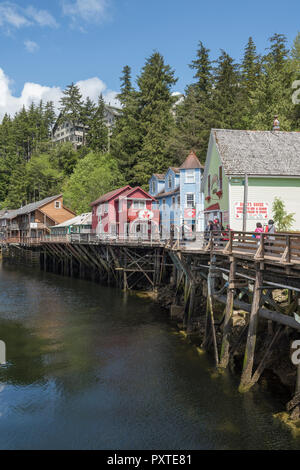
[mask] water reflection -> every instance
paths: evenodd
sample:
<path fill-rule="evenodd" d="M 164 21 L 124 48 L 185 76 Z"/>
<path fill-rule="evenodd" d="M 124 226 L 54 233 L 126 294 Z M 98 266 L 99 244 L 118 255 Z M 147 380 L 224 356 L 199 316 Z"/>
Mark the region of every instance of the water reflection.
<path fill-rule="evenodd" d="M 6 267 L 0 270 L 0 338 L 6 342 L 8 365 L 0 370 L 0 448 L 28 449 L 32 448 L 169 449 L 243 449 L 300 448 L 300 442 L 293 439 L 289 432 L 273 421 L 272 414 L 282 406 L 262 392 L 256 391 L 243 395 L 238 394 L 236 381 L 228 374 L 217 376 L 212 373 L 212 364 L 206 355 L 200 355 L 174 332 L 157 306 L 147 301 L 87 282 Z"/>

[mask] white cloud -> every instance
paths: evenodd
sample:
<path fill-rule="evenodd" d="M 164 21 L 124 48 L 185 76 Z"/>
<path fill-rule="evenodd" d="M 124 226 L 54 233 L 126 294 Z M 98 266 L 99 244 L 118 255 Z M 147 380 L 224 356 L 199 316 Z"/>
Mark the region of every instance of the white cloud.
<path fill-rule="evenodd" d="M 53 16 L 46 10 L 38 10 L 35 8 L 31 6 L 29 6 L 26 10 L 26 14 L 31 18 L 39 25 L 41 26 L 58 27 L 58 24 Z"/>
<path fill-rule="evenodd" d="M 11 89 L 12 82 L 0 67 L 0 121 L 6 113 L 13 116 L 16 112 L 20 110 L 22 106 L 29 107 L 32 102 L 37 103 L 42 99 L 44 102 L 53 101 L 57 111 L 59 107 L 59 102 L 62 95 L 62 89 L 59 87 L 53 87 L 43 86 L 39 84 L 29 82 L 25 83 L 22 91 L 19 97 L 14 96 Z M 92 100 L 96 101 L 100 93 L 102 93 L 106 103 L 117 106 L 121 106 L 120 105 L 116 98 L 117 93 L 111 90 L 109 90 L 103 81 L 97 77 L 96 77 L 85 80 L 82 80 L 76 83 L 79 87 L 84 99 L 89 95 Z"/>
<path fill-rule="evenodd" d="M 26 49 L 29 53 L 33 53 L 39 50 L 39 47 L 37 43 L 33 41 L 30 40 L 26 40 L 24 43 Z"/>
<path fill-rule="evenodd" d="M 55 19 L 48 11 L 44 10 L 38 10 L 31 6 L 23 8 L 16 4 L 8 1 L 3 1 L 5 2 L 0 2 L 0 26 L 6 29 L 7 33 L 13 28 L 18 29 L 22 27 L 27 27 L 33 25 L 57 27 L 58 25 Z"/>
<path fill-rule="evenodd" d="M 108 0 L 72 0 L 74 1 L 66 0 L 62 0 L 63 13 L 67 16 L 70 16 L 74 23 L 78 20 L 82 20 L 87 23 L 97 23 L 101 21 L 106 18 L 108 4 Z"/>

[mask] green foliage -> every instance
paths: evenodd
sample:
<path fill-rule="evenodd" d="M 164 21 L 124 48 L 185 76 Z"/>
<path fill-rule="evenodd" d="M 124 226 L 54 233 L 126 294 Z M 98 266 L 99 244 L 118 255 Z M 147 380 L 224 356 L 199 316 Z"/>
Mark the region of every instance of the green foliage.
<path fill-rule="evenodd" d="M 98 198 L 103 194 L 117 187 L 124 185 L 125 182 L 120 172 L 119 172 L 117 163 L 110 155 L 97 152 L 90 152 L 86 157 L 79 161 L 72 175 L 66 182 L 63 189 L 65 204 L 77 213 L 90 211 L 90 203 Z"/>
<path fill-rule="evenodd" d="M 67 87 L 63 92 L 63 96 L 60 101 L 60 112 L 61 114 L 59 119 L 61 123 L 62 122 L 70 121 L 74 125 L 80 122 L 82 114 L 82 110 L 83 106 L 82 97 L 78 86 L 73 83 Z"/>
<path fill-rule="evenodd" d="M 60 105 L 60 121 L 67 121 L 84 126 L 83 146 L 75 151 L 71 143 L 53 146 L 49 138 L 56 119 L 53 102 L 33 104 L 27 109 L 23 108 L 13 117 L 6 115 L 0 125 L 0 207 L 14 208 L 25 203 L 66 190 L 66 194 L 75 211 L 88 210 L 90 202 L 104 192 L 124 183 L 147 187 L 150 175 L 163 172 L 170 166 L 180 165 L 191 149 L 195 150 L 201 161 L 205 163 L 210 128 L 221 128 L 271 130 L 274 116 L 278 113 L 281 130 L 299 130 L 300 120 L 300 105 L 292 102 L 292 94 L 296 91 L 292 87 L 293 82 L 300 79 L 300 34 L 299 32 L 290 51 L 288 50 L 285 35 L 275 33 L 269 40 L 269 49 L 261 57 L 257 52 L 253 37 L 249 38 L 240 64 L 236 63 L 227 52 L 222 50 L 217 60 L 212 62 L 210 58 L 210 52 L 200 40 L 195 55 L 189 66 L 193 72 L 193 82 L 186 87 L 184 99 L 177 103 L 172 93 L 176 81 L 175 74 L 162 55 L 156 51 L 147 58 L 134 87 L 130 68 L 127 64 L 122 71 L 120 92 L 118 96 L 122 109 L 110 136 L 104 118 L 105 111 L 103 97 L 96 105 L 88 97 L 84 103 L 79 88 L 72 83 L 65 89 Z M 287 214 L 287 219 L 283 219 L 283 226 L 288 226 L 293 214 Z"/>
<path fill-rule="evenodd" d="M 276 197 L 273 202 L 272 210 L 273 212 L 273 217 L 277 231 L 281 232 L 282 231 L 287 231 L 292 227 L 293 223 L 295 220 L 294 215 L 296 214 L 292 213 L 288 214 L 285 209 L 285 205 L 282 199 L 277 197 Z"/>
<path fill-rule="evenodd" d="M 125 67 L 122 78 L 121 98 L 123 103 L 123 114 L 113 135 L 111 151 L 113 155 L 120 163 L 120 168 L 126 168 L 126 175 L 129 184 L 137 184 L 147 187 L 148 180 L 153 172 L 159 172 L 165 170 L 167 163 L 171 163 L 168 151 L 168 140 L 174 126 L 174 119 L 171 111 L 175 100 L 170 91 L 177 80 L 174 76 L 174 72 L 169 65 L 165 64 L 164 59 L 158 52 L 154 52 L 147 60 L 137 81 L 138 90 L 131 91 L 130 70 Z"/>
<path fill-rule="evenodd" d="M 104 153 L 108 151 L 108 129 L 105 120 L 105 104 L 102 95 L 100 95 L 98 101 L 98 105 L 93 114 L 89 122 L 89 130 L 87 136 L 87 144 L 90 149 Z"/>

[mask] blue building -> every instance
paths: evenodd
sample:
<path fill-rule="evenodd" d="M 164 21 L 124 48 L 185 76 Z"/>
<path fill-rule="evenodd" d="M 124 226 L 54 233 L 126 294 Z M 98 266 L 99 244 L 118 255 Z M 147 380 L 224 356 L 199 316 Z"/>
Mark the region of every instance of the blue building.
<path fill-rule="evenodd" d="M 170 167 L 164 175 L 158 174 L 153 174 L 149 182 L 150 189 L 149 193 L 158 200 L 160 214 L 161 236 L 168 239 L 171 236 L 177 238 L 183 234 L 190 235 L 195 232 L 204 232 L 204 196 L 201 192 L 201 187 L 204 169 L 194 152 L 190 152 L 183 164 L 179 167 Z"/>

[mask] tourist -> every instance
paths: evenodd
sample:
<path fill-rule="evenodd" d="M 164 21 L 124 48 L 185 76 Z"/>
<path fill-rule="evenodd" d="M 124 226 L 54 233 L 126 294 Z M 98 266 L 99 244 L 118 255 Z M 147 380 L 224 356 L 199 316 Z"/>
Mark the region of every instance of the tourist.
<path fill-rule="evenodd" d="M 255 224 L 257 225 L 256 226 L 255 233 L 257 233 L 257 235 L 255 235 L 256 240 L 257 239 L 260 239 L 261 237 L 260 233 L 263 233 L 263 228 L 261 223 L 259 222 Z"/>

